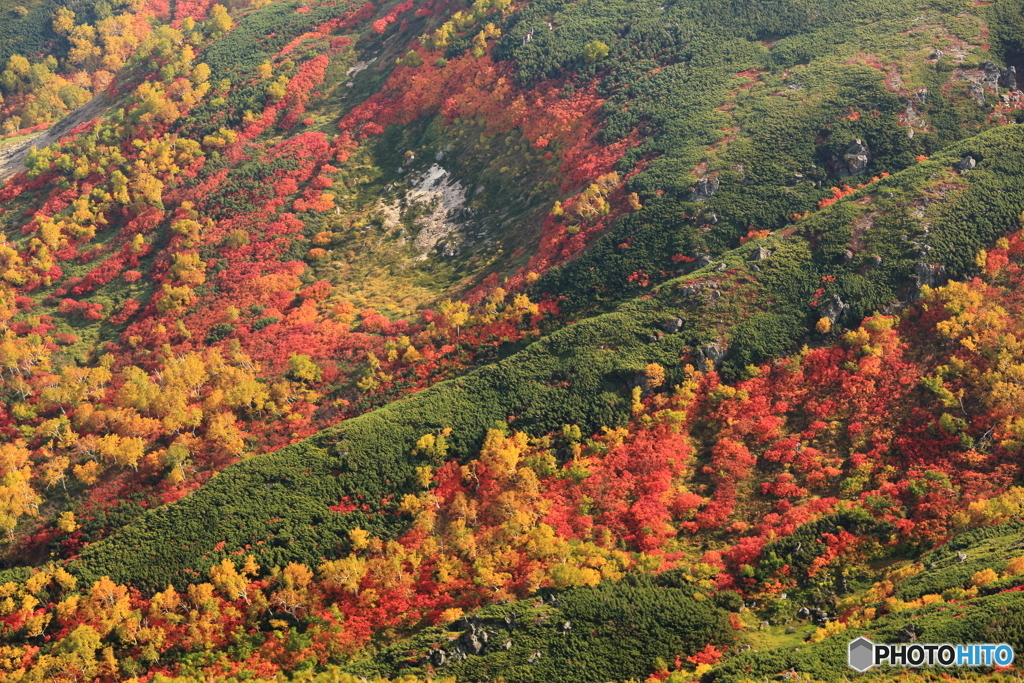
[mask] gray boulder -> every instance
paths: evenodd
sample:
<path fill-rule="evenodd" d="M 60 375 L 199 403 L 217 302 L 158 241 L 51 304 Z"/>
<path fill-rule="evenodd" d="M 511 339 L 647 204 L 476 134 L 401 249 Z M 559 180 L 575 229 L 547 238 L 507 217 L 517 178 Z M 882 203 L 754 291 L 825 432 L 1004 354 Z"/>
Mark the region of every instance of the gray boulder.
<path fill-rule="evenodd" d="M 684 323 L 682 319 L 678 318 L 674 318 L 662 323 L 661 328 L 667 333 L 671 334 L 678 333 L 682 328 Z"/>
<path fill-rule="evenodd" d="M 829 300 L 821 307 L 821 316 L 829 319 L 831 323 L 835 323 L 843 317 L 851 307 L 846 303 L 837 295 L 833 294 Z"/>
<path fill-rule="evenodd" d="M 837 165 L 837 175 L 841 177 L 862 175 L 866 172 L 871 160 L 870 152 L 867 146 L 863 143 L 861 139 L 855 139 L 849 143 L 843 154 L 842 160 Z"/>
<path fill-rule="evenodd" d="M 915 281 L 908 297 L 904 301 L 911 303 L 920 299 L 921 295 L 921 289 L 925 286 L 932 288 L 944 285 L 948 281 L 945 266 L 941 264 L 930 264 L 924 261 L 919 261 L 915 263 Z"/>
<path fill-rule="evenodd" d="M 699 369 L 706 372 L 719 368 L 727 352 L 727 347 L 722 341 L 717 341 L 703 346 L 697 350 L 697 356 Z"/>
<path fill-rule="evenodd" d="M 915 265 L 916 286 L 919 289 L 924 286 L 935 287 L 940 286 L 945 284 L 947 280 L 945 266 L 941 264 L 930 264 L 918 261 Z"/>
<path fill-rule="evenodd" d="M 976 167 L 977 163 L 975 159 L 970 155 L 965 155 L 962 159 L 954 164 L 955 169 L 961 172 L 972 170 Z"/>

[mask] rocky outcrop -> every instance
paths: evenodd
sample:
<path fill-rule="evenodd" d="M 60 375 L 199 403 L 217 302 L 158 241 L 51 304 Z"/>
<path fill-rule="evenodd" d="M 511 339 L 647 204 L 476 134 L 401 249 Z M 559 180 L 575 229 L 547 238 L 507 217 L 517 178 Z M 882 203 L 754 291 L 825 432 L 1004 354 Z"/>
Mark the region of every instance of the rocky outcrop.
<path fill-rule="evenodd" d="M 726 355 L 728 349 L 724 342 L 718 341 L 704 345 L 696 351 L 698 368 L 704 372 L 719 369 Z"/>
<path fill-rule="evenodd" d="M 983 75 L 983 83 L 985 87 L 994 90 L 998 88 L 1002 75 L 1002 71 L 992 61 L 985 61 L 980 65 Z"/>
<path fill-rule="evenodd" d="M 716 176 L 706 176 L 697 181 L 689 196 L 689 201 L 694 202 L 701 202 L 705 201 L 714 195 L 719 190 L 720 182 Z"/>
<path fill-rule="evenodd" d="M 678 333 L 683 328 L 684 322 L 681 318 L 673 318 L 661 324 L 661 329 L 670 334 Z"/>
<path fill-rule="evenodd" d="M 1015 66 L 1010 66 L 1000 74 L 999 85 L 1013 91 L 1017 91 L 1017 74 Z"/>
<path fill-rule="evenodd" d="M 485 654 L 498 635 L 498 631 L 485 629 L 485 624 L 477 620 L 464 619 L 452 625 L 456 629 L 464 629 L 460 635 L 443 647 L 434 647 L 426 653 L 426 661 L 437 669 L 453 662 L 465 661 L 469 656 L 479 656 Z M 511 648 L 512 643 L 510 637 L 502 639 L 498 647 L 507 650 Z M 514 623 L 507 620 L 503 627 L 511 631 L 514 627 Z M 492 626 L 502 628 L 496 624 Z"/>
<path fill-rule="evenodd" d="M 413 177 L 411 186 L 402 198 L 390 202 L 378 201 L 378 207 L 384 216 L 384 227 L 388 232 L 400 230 L 402 218 L 413 205 L 428 206 L 429 212 L 415 220 L 414 227 L 418 229 L 413 244 L 418 254 L 414 259 L 418 261 L 426 260 L 433 251 L 440 248 L 446 257 L 458 255 L 458 231 L 462 228 L 467 200 L 467 190 L 436 162 L 428 170 L 417 177 Z"/>
<path fill-rule="evenodd" d="M 955 169 L 961 172 L 972 170 L 976 167 L 977 161 L 970 155 L 965 155 L 962 159 L 954 164 Z"/>
<path fill-rule="evenodd" d="M 796 613 L 796 616 L 801 619 L 807 619 L 817 626 L 824 626 L 832 619 L 832 615 L 828 612 L 818 608 L 805 606 L 800 608 Z"/>
<path fill-rule="evenodd" d="M 846 303 L 837 295 L 833 294 L 829 300 L 820 308 L 822 318 L 828 318 L 833 325 L 840 320 L 849 310 L 850 306 Z"/>
<path fill-rule="evenodd" d="M 915 281 L 910 296 L 910 302 L 919 301 L 921 294 L 921 289 L 925 286 L 932 288 L 938 287 L 944 285 L 948 280 L 945 266 L 941 264 L 931 264 L 924 261 L 919 261 L 915 263 Z"/>
<path fill-rule="evenodd" d="M 967 91 L 969 96 L 980 106 L 985 106 L 985 94 L 984 83 L 977 81 L 969 81 Z"/>
<path fill-rule="evenodd" d="M 849 177 L 862 175 L 866 173 L 872 157 L 869 148 L 865 145 L 861 139 L 855 139 L 848 144 L 840 160 L 833 158 L 833 162 L 835 169 L 835 174 L 839 177 Z"/>
<path fill-rule="evenodd" d="M 907 624 L 897 633 L 897 640 L 901 643 L 909 643 L 916 642 L 923 632 L 923 630 L 920 625 L 911 624 Z"/>
<path fill-rule="evenodd" d="M 1000 87 L 1006 88 L 1012 91 L 1017 89 L 1017 83 L 1016 79 L 1017 75 L 1016 68 L 1011 66 L 1006 69 L 1001 69 L 991 61 L 985 61 L 980 65 L 983 75 L 983 81 L 986 88 L 994 91 Z"/>
<path fill-rule="evenodd" d="M 915 263 L 916 286 L 919 288 L 923 286 L 935 287 L 944 285 L 947 280 L 945 266 L 941 264 L 930 264 L 922 262 Z"/>
<path fill-rule="evenodd" d="M 1017 91 L 1017 75 L 1015 67 L 1001 69 L 991 61 L 984 61 L 975 69 L 960 69 L 954 73 L 953 78 L 956 81 L 966 82 L 968 94 L 979 106 L 986 107 L 986 93 L 998 93 L 1000 88 L 1006 88 L 1012 91 Z"/>

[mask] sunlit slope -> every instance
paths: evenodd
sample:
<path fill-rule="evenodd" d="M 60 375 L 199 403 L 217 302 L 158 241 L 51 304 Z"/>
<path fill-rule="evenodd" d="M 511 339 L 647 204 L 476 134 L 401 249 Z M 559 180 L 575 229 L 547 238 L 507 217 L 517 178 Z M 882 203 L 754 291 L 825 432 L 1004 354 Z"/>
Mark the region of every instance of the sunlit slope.
<path fill-rule="evenodd" d="M 621 423 L 628 414 L 630 384 L 647 363 L 656 362 L 673 371 L 681 354 L 716 341 L 729 349 L 722 367 L 735 369 L 793 349 L 823 315 L 815 294 L 825 276 L 835 276 L 828 289 L 851 307 L 841 320 L 853 322 L 857 316 L 914 291 L 920 248 L 904 240 L 907 222 L 865 236 L 884 257 L 877 269 L 847 264 L 839 256 L 850 242 L 852 224 L 876 202 L 910 205 L 934 182 L 955 174 L 960 191 L 928 207 L 934 217 L 927 241 L 935 244 L 926 263 L 946 263 L 952 272 L 968 267 L 959 254 L 986 243 L 1013 226 L 1024 203 L 1024 136 L 1016 126 L 987 132 L 905 172 L 882 181 L 802 222 L 792 234 L 772 236 L 727 254 L 718 263 L 660 287 L 654 295 L 554 333 L 512 357 L 352 420 L 296 445 L 233 465 L 180 503 L 152 512 L 110 539 L 90 546 L 72 566 L 85 577 L 105 575 L 152 589 L 185 581 L 234 549 L 249 546 L 268 565 L 325 557 L 345 548 L 347 529 L 361 525 L 387 535 L 403 525 L 399 516 L 329 511 L 344 496 L 362 496 L 370 511 L 392 511 L 402 493 L 413 490 L 413 467 L 422 462 L 410 454 L 419 436 L 441 428 L 451 428 L 452 456 L 468 457 L 483 439 L 485 429 L 498 422 L 541 435 L 571 423 L 588 432 Z M 951 166 L 969 152 L 983 160 L 976 169 L 959 176 Z M 765 261 L 750 260 L 762 245 L 773 252 Z M 974 214 L 978 219 L 966 223 L 961 217 Z"/>

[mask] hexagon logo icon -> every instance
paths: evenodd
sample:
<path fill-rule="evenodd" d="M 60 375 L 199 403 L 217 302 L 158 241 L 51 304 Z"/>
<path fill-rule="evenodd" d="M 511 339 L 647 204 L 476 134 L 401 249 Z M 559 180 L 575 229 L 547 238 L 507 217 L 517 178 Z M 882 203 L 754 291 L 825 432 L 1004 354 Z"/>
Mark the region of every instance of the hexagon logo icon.
<path fill-rule="evenodd" d="M 860 637 L 848 643 L 848 665 L 855 670 L 859 672 L 865 672 L 874 666 L 874 646 L 873 642 L 864 637 Z"/>

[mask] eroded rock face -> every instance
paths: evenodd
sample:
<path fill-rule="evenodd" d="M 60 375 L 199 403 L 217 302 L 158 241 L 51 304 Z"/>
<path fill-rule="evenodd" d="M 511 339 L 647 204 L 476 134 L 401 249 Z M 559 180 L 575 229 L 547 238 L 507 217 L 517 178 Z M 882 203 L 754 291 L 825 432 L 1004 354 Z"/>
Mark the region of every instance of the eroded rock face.
<path fill-rule="evenodd" d="M 688 201 L 695 202 L 700 202 L 705 201 L 714 195 L 719 188 L 720 182 L 716 176 L 705 176 L 699 180 L 691 191 Z"/>
<path fill-rule="evenodd" d="M 850 308 L 849 304 L 845 303 L 838 295 L 833 294 L 829 300 L 825 304 L 821 306 L 821 316 L 830 320 L 833 324 L 840 320 L 847 312 Z"/>
<path fill-rule="evenodd" d="M 698 349 L 696 354 L 698 362 L 699 369 L 706 372 L 720 368 L 728 350 L 728 348 L 722 340 L 705 345 Z"/>
<path fill-rule="evenodd" d="M 857 176 L 865 174 L 871 161 L 871 156 L 870 151 L 866 144 L 860 139 L 855 139 L 849 143 L 845 150 L 841 159 L 836 161 L 836 175 L 840 177 Z"/>
<path fill-rule="evenodd" d="M 948 281 L 945 266 L 941 264 L 932 264 L 922 261 L 918 261 L 915 265 L 915 284 L 911 296 L 911 301 L 916 301 L 920 299 L 921 291 L 922 287 L 927 286 L 933 288 L 944 285 Z"/>
<path fill-rule="evenodd" d="M 488 630 L 475 620 L 463 619 L 452 625 L 457 629 L 465 629 L 458 637 L 443 647 L 433 647 L 424 659 L 436 668 L 441 668 L 452 662 L 464 661 L 471 656 L 479 656 L 486 653 L 493 637 L 498 635 L 496 631 Z M 511 639 L 507 637 L 502 641 L 500 646 L 507 650 L 511 649 L 512 645 Z M 510 630 L 514 629 L 515 623 L 506 618 L 504 626 Z"/>
<path fill-rule="evenodd" d="M 406 207 L 416 204 L 432 207 L 432 212 L 417 219 L 414 226 L 419 229 L 413 242 L 418 254 L 415 260 L 426 260 L 428 254 L 462 227 L 456 217 L 464 209 L 467 198 L 467 190 L 443 168 L 435 163 L 415 182 L 402 201 L 386 204 L 382 202 L 380 208 L 385 217 L 384 229 L 389 230 L 398 228 Z M 446 248 L 446 255 L 452 255 Z"/>
<path fill-rule="evenodd" d="M 986 93 L 997 94 L 1001 87 L 1013 91 L 1017 91 L 1017 75 L 1015 67 L 1001 69 L 991 61 L 981 62 L 978 68 L 961 68 L 954 72 L 953 79 L 957 81 L 966 82 L 969 96 L 981 107 L 987 107 Z"/>
<path fill-rule="evenodd" d="M 985 90 L 982 82 L 974 81 L 970 81 L 968 85 L 968 95 L 973 99 L 981 106 L 985 106 Z"/>
<path fill-rule="evenodd" d="M 1000 74 L 999 85 L 1013 91 L 1017 91 L 1017 74 L 1015 66 L 1010 66 Z"/>
<path fill-rule="evenodd" d="M 986 61 L 981 64 L 981 67 L 983 74 L 984 85 L 993 90 L 999 87 L 999 83 L 1002 76 L 1002 71 L 992 61 Z"/>
<path fill-rule="evenodd" d="M 972 170 L 976 167 L 977 162 L 972 156 L 967 155 L 953 165 L 955 169 L 962 172 Z"/>
<path fill-rule="evenodd" d="M 916 283 L 918 287 L 926 286 L 933 287 L 940 286 L 946 283 L 946 275 L 945 266 L 941 264 L 929 264 L 922 262 L 918 262 L 915 266 Z"/>

